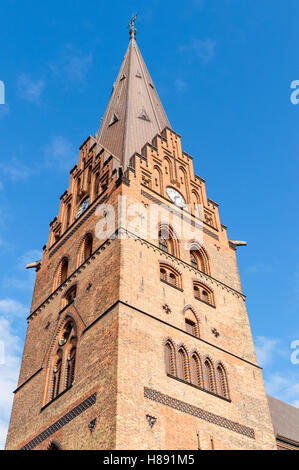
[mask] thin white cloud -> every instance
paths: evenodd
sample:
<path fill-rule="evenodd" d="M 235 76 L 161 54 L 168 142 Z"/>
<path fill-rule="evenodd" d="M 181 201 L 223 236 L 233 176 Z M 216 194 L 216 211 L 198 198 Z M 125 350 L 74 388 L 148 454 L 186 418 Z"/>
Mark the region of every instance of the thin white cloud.
<path fill-rule="evenodd" d="M 270 364 L 272 360 L 275 353 L 277 353 L 278 347 L 278 346 L 280 342 L 278 339 L 273 339 L 262 336 L 260 336 L 255 339 L 255 349 L 259 365 L 263 367 L 268 364 Z"/>
<path fill-rule="evenodd" d="M 294 368 L 293 372 L 284 373 L 276 372 L 272 374 L 267 375 L 265 379 L 265 384 L 266 390 L 268 394 L 299 408 L 299 402 L 298 398 L 299 392 L 299 374 Z"/>
<path fill-rule="evenodd" d="M 41 260 L 42 256 L 42 251 L 37 249 L 32 249 L 34 250 L 30 250 L 26 251 L 23 255 L 21 255 L 18 261 L 17 266 L 20 269 L 25 270 L 26 266 L 27 265 L 36 261 L 37 261 Z"/>
<path fill-rule="evenodd" d="M 72 45 L 68 44 L 64 48 L 59 54 L 56 60 L 49 65 L 50 69 L 55 76 L 61 79 L 67 89 L 77 88 L 80 92 L 84 89 L 84 86 L 87 82 L 87 75 L 93 63 L 93 57 L 91 53 L 85 54 L 75 49 Z"/>
<path fill-rule="evenodd" d="M 69 169 L 75 164 L 76 160 L 76 150 L 73 144 L 66 138 L 62 136 L 57 136 L 52 138 L 51 142 L 45 147 L 44 152 L 47 165 L 63 170 Z"/>
<path fill-rule="evenodd" d="M 21 98 L 32 103 L 39 104 L 45 85 L 44 79 L 40 79 L 34 80 L 30 75 L 22 73 L 18 78 L 18 93 Z"/>
<path fill-rule="evenodd" d="M 21 303 L 20 302 L 10 298 L 6 298 L 4 299 L 0 299 L 0 314 L 7 316 L 11 319 L 14 317 L 25 317 L 26 314 L 28 314 L 28 308 L 26 307 Z"/>
<path fill-rule="evenodd" d="M 28 178 L 33 172 L 33 170 L 29 167 L 16 158 L 12 158 L 12 159 L 7 161 L 5 164 L 3 163 L 0 164 L 0 169 L 2 174 L 8 177 L 10 180 L 14 182 L 24 180 Z"/>
<path fill-rule="evenodd" d="M 0 107 L 0 119 L 4 117 L 9 113 L 10 109 L 9 105 L 7 103 L 5 104 L 1 104 Z"/>
<path fill-rule="evenodd" d="M 16 387 L 19 373 L 21 354 L 21 348 L 20 339 L 13 334 L 11 324 L 7 319 L 0 317 L 0 343 L 1 347 L 0 368 L 0 449 L 4 448 L 6 438 L 10 415 L 13 398 L 13 391 Z"/>
<path fill-rule="evenodd" d="M 249 273 L 270 272 L 272 271 L 272 266 L 270 265 L 265 264 L 261 263 L 256 263 L 258 264 L 248 266 L 247 270 Z"/>
<path fill-rule="evenodd" d="M 215 54 L 215 52 L 216 42 L 210 39 L 206 39 L 202 40 L 202 39 L 193 38 L 189 44 L 180 46 L 179 49 L 182 52 L 188 52 L 194 54 L 198 57 L 205 63 L 206 63 L 212 60 Z"/>
<path fill-rule="evenodd" d="M 176 78 L 175 83 L 176 88 L 181 91 L 182 91 L 186 90 L 187 86 L 187 83 L 183 80 L 179 78 Z"/>
<path fill-rule="evenodd" d="M 29 264 L 42 259 L 42 251 L 34 249 L 26 252 L 19 258 L 15 267 L 18 271 L 22 271 L 22 276 L 4 276 L 2 280 L 2 284 L 4 288 L 11 288 L 21 290 L 28 290 L 32 291 L 36 278 L 36 274 L 34 269 L 26 270 L 26 266 Z"/>

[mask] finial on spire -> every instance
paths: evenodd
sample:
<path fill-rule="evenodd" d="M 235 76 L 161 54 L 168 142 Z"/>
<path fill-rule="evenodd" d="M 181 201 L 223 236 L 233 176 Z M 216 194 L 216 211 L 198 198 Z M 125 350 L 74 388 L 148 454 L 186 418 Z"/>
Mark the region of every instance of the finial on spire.
<path fill-rule="evenodd" d="M 130 39 L 134 38 L 135 40 L 136 35 L 135 22 L 138 14 L 136 13 L 137 14 L 133 15 L 131 20 L 129 24 L 130 30 Z"/>

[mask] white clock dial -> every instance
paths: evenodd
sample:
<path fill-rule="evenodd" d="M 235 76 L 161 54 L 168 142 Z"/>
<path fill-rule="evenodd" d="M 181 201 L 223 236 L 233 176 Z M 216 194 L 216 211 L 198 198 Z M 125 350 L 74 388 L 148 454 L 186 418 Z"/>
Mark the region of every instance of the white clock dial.
<path fill-rule="evenodd" d="M 176 205 L 181 208 L 184 208 L 186 204 L 183 196 L 175 189 L 171 187 L 167 187 L 166 191 L 169 197 L 174 203 Z"/>
<path fill-rule="evenodd" d="M 89 205 L 89 198 L 88 198 L 84 200 L 80 206 L 77 213 L 76 218 L 78 219 L 88 207 Z"/>

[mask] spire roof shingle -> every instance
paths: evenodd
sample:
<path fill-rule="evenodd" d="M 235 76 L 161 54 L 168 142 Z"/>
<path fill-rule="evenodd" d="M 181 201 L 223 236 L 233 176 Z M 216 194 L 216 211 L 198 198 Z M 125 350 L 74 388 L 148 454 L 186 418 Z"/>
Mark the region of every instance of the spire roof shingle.
<path fill-rule="evenodd" d="M 130 159 L 135 152 L 140 153 L 142 148 L 147 142 L 151 142 L 155 135 L 160 134 L 165 127 L 171 127 L 151 78 L 136 42 L 135 35 L 131 35 L 131 39 L 116 81 L 113 87 L 112 93 L 100 128 L 96 137 L 99 143 L 118 158 L 125 171 L 128 167 Z"/>

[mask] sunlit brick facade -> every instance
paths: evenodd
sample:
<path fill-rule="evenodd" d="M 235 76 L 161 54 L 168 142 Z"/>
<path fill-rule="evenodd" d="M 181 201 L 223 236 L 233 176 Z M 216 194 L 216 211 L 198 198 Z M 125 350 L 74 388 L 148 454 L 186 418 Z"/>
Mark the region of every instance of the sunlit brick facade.
<path fill-rule="evenodd" d="M 37 273 L 18 387 L 16 391 L 7 441 L 7 449 L 275 449 L 276 445 L 261 370 L 257 364 L 253 342 L 236 260 L 236 242 L 229 241 L 226 227 L 221 223 L 217 203 L 207 197 L 205 181 L 194 173 L 192 157 L 182 150 L 181 137 L 171 128 L 135 40 L 135 31 L 132 27 L 130 43 L 98 134 L 87 139 L 80 148 L 78 165 L 71 170 L 69 189 L 61 196 L 58 216 L 50 223 L 50 232 Z M 153 207 L 170 211 L 169 224 L 158 220 L 153 232 L 148 231 Z M 183 216 L 193 235 L 179 234 L 176 226 Z M 109 226 L 105 237 L 99 238 L 99 227 Z"/>

